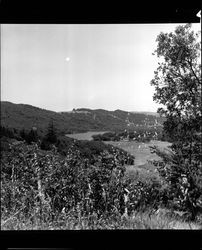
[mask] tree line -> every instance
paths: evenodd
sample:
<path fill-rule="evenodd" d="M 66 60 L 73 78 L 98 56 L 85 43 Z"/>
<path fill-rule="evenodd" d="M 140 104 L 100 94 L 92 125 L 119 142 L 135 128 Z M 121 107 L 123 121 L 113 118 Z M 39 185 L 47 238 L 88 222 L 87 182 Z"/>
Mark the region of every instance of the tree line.
<path fill-rule="evenodd" d="M 32 127 L 32 129 L 28 130 L 23 129 L 19 130 L 6 127 L 2 126 L 0 126 L 0 136 L 1 138 L 4 137 L 12 138 L 20 141 L 23 140 L 28 144 L 35 143 L 39 143 L 40 147 L 45 150 L 51 149 L 51 145 L 54 144 L 56 144 L 58 141 L 57 131 L 55 125 L 54 127 L 53 121 L 50 121 L 45 135 L 43 136 L 39 135 L 36 127 Z"/>

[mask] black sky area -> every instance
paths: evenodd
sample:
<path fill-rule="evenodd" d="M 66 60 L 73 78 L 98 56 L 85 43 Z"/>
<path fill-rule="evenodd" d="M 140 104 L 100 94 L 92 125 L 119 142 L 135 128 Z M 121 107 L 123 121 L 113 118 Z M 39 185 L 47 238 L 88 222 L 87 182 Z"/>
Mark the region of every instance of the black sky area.
<path fill-rule="evenodd" d="M 1 9 L 0 22 L 3 23 L 185 23 L 189 22 L 193 23 L 201 21 L 196 15 L 202 7 L 200 1 L 139 1 L 118 1 L 114 2 L 104 1 L 96 1 L 92 2 L 86 1 L 49 1 L 45 0 L 41 1 L 37 0 L 33 1 L 23 1 L 1 0 L 0 3 Z"/>

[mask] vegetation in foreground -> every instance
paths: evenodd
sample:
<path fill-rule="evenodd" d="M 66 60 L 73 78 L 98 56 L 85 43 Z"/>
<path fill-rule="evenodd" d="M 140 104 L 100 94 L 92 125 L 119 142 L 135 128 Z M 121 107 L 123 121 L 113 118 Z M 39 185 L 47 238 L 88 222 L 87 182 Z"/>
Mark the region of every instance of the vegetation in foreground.
<path fill-rule="evenodd" d="M 73 210 L 70 214 L 63 213 L 56 219 L 48 222 L 42 221 L 36 215 L 34 220 L 21 218 L 19 219 L 17 215 L 13 216 L 2 222 L 2 230 L 87 230 L 104 230 L 119 229 L 117 230 L 126 229 L 167 229 L 200 230 L 202 229 L 202 225 L 192 222 L 188 222 L 184 220 L 177 217 L 177 214 L 173 216 L 167 215 L 163 212 L 156 213 L 149 210 L 144 212 L 136 212 L 130 216 L 122 216 L 118 214 L 117 215 L 105 216 L 98 218 L 97 214 L 95 213 L 91 215 L 79 217 L 80 216 L 75 216 Z"/>
<path fill-rule="evenodd" d="M 175 208 L 172 207 L 172 196 L 168 188 L 162 180 L 153 176 L 153 178 L 135 176 L 125 174 L 126 170 L 119 155 L 115 150 L 113 155 L 106 151 L 97 156 L 93 164 L 91 164 L 88 158 L 84 158 L 78 150 L 70 149 L 66 157 L 57 152 L 57 148 L 53 146 L 53 149 L 49 151 L 41 150 L 36 144 L 28 145 L 23 143 L 20 145 L 11 145 L 10 151 L 2 152 L 1 163 L 2 168 L 1 183 L 1 223 L 2 229 L 71 229 L 85 229 L 142 228 L 167 228 L 174 227 L 174 224 L 183 225 L 187 228 L 188 224 L 184 221 L 189 220 L 189 213 L 182 213 L 180 217 L 181 222 L 176 220 L 175 216 Z M 155 214 L 160 207 L 170 209 L 170 214 L 167 219 L 164 215 Z M 193 229 L 200 226 L 192 223 Z M 198 217 L 198 222 L 195 218 L 196 223 L 200 223 L 200 217 Z"/>

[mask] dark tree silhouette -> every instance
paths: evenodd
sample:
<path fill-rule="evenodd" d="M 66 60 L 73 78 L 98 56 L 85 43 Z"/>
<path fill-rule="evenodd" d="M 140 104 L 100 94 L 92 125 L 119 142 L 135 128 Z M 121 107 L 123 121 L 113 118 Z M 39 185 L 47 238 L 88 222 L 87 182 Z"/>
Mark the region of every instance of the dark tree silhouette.
<path fill-rule="evenodd" d="M 32 128 L 29 133 L 25 136 L 27 143 L 31 144 L 29 143 L 33 142 L 37 142 L 38 140 L 38 134 L 36 129 Z"/>
<path fill-rule="evenodd" d="M 1 126 L 0 127 L 0 135 L 1 137 L 6 136 L 4 137 L 14 138 L 14 134 L 13 129 L 7 127 Z"/>
<path fill-rule="evenodd" d="M 55 144 L 58 142 L 56 129 L 54 125 L 52 119 L 49 123 L 46 135 L 43 138 L 41 142 L 41 149 L 46 150 L 50 150 L 52 146 L 50 145 Z"/>
<path fill-rule="evenodd" d="M 47 141 L 53 144 L 57 142 L 57 138 L 56 129 L 54 125 L 52 120 L 51 120 L 48 126 L 48 130 L 47 133 L 45 137 Z"/>

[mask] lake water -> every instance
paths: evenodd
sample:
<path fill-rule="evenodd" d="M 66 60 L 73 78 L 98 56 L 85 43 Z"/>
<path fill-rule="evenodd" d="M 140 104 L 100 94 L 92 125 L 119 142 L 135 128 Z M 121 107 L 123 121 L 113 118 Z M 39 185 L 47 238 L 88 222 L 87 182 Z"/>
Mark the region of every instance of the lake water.
<path fill-rule="evenodd" d="M 66 136 L 74 139 L 81 140 L 93 140 L 92 136 L 94 135 L 103 134 L 109 131 L 88 131 L 90 132 L 80 133 L 70 134 L 66 134 Z"/>

